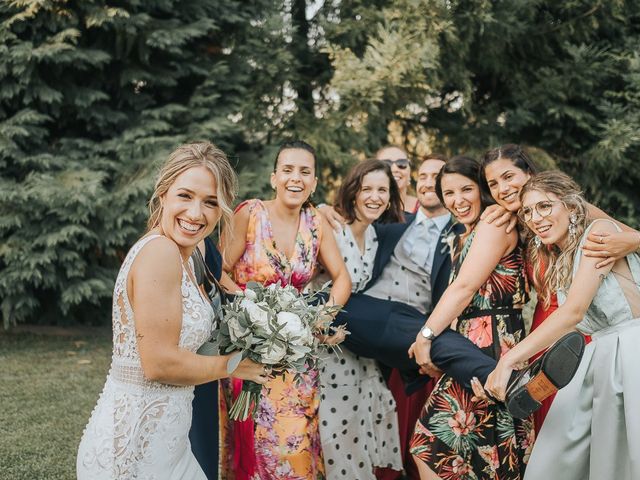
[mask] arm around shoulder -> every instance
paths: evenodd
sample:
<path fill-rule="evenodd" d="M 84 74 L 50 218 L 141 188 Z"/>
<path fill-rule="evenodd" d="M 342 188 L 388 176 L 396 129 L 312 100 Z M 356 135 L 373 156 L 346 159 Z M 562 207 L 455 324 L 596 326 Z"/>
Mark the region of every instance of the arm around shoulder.
<path fill-rule="evenodd" d="M 319 261 L 323 264 L 333 281 L 330 293 L 329 302 L 337 304 L 344 305 L 348 299 L 351 293 L 351 279 L 330 226 L 327 220 L 323 218 L 321 223 L 322 235 L 319 251 Z"/>

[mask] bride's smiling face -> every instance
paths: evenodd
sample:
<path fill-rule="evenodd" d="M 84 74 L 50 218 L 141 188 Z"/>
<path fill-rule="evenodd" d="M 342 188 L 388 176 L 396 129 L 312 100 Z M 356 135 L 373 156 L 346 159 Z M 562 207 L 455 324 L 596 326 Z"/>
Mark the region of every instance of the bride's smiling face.
<path fill-rule="evenodd" d="M 216 192 L 216 180 L 211 171 L 205 167 L 193 167 L 178 175 L 165 194 L 161 197 L 162 211 L 160 226 L 162 233 L 176 243 L 183 255 L 188 257 L 199 242 L 211 234 L 221 215 Z"/>

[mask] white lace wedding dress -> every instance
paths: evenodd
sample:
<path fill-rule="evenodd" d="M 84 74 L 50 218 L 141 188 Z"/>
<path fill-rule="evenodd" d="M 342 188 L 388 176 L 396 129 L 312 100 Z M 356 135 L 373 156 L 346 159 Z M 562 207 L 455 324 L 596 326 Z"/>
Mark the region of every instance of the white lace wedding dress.
<path fill-rule="evenodd" d="M 128 273 L 136 256 L 147 243 L 160 235 L 153 235 L 142 239 L 132 247 L 121 268 L 115 284 L 113 300 L 113 353 L 111 367 L 103 390 L 82 437 L 77 458 L 77 474 L 79 480 L 124 479 L 156 480 L 165 479 L 207 480 L 191 451 L 188 435 L 192 416 L 193 386 L 170 386 L 144 378 L 137 346 L 134 318 L 126 289 Z M 214 316 L 211 307 L 203 298 L 183 267 L 182 283 L 183 313 L 179 346 L 194 352 L 209 338 L 214 327 Z"/>

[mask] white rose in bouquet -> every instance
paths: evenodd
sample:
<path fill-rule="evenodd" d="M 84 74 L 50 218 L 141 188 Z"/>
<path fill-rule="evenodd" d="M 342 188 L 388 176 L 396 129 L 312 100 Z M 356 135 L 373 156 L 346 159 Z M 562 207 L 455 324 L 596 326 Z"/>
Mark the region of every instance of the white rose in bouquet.
<path fill-rule="evenodd" d="M 288 309 L 291 304 L 299 300 L 299 296 L 293 290 L 292 292 L 292 287 L 286 287 L 279 291 L 278 296 L 278 303 L 280 307 L 284 310 Z"/>
<path fill-rule="evenodd" d="M 277 343 L 273 343 L 269 345 L 264 345 L 256 350 L 260 355 L 261 359 L 261 363 L 272 365 L 277 364 L 283 360 L 287 352 L 286 347 Z"/>
<path fill-rule="evenodd" d="M 244 290 L 243 295 L 246 299 L 248 299 L 252 301 L 257 299 L 257 295 L 256 292 L 249 288 L 248 288 Z"/>
<path fill-rule="evenodd" d="M 246 337 L 251 334 L 250 329 L 242 325 L 241 324 L 238 318 L 233 318 L 227 322 L 229 329 L 229 336 L 232 342 L 237 342 L 244 339 Z"/>
<path fill-rule="evenodd" d="M 304 324 L 298 315 L 290 312 L 279 312 L 276 317 L 278 324 L 282 326 L 280 333 L 290 340 L 297 336 L 297 340 L 291 342 L 300 345 L 311 345 L 313 342 L 313 335 L 308 325 Z"/>
<path fill-rule="evenodd" d="M 244 308 L 249 315 L 251 322 L 257 326 L 266 330 L 270 330 L 269 321 L 269 317 L 268 312 L 261 306 L 267 307 L 267 305 L 261 302 L 257 304 L 248 298 L 243 298 L 240 304 L 241 307 Z"/>

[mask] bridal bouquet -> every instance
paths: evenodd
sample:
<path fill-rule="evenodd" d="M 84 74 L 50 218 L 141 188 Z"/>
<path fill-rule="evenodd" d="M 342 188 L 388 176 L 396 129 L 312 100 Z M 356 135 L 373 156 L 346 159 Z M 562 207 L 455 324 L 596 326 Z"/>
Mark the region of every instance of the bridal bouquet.
<path fill-rule="evenodd" d="M 224 314 L 218 334 L 219 351 L 224 354 L 242 350 L 244 357 L 268 366 L 276 373 L 292 372 L 298 375 L 314 365 L 317 360 L 316 352 L 322 343 L 318 337 L 326 336 L 330 331 L 330 325 L 335 314 L 340 310 L 341 306 L 328 306 L 317 296 L 318 292 L 308 295 L 302 294 L 291 286 L 282 287 L 276 283 L 266 287 L 258 283 L 250 282 L 243 293 L 236 296 L 234 301 L 224 306 Z M 255 416 L 257 404 L 260 398 L 262 386 L 253 382 L 245 380 L 240 394 L 229 411 L 229 417 L 234 420 L 245 420 L 250 414 Z"/>

